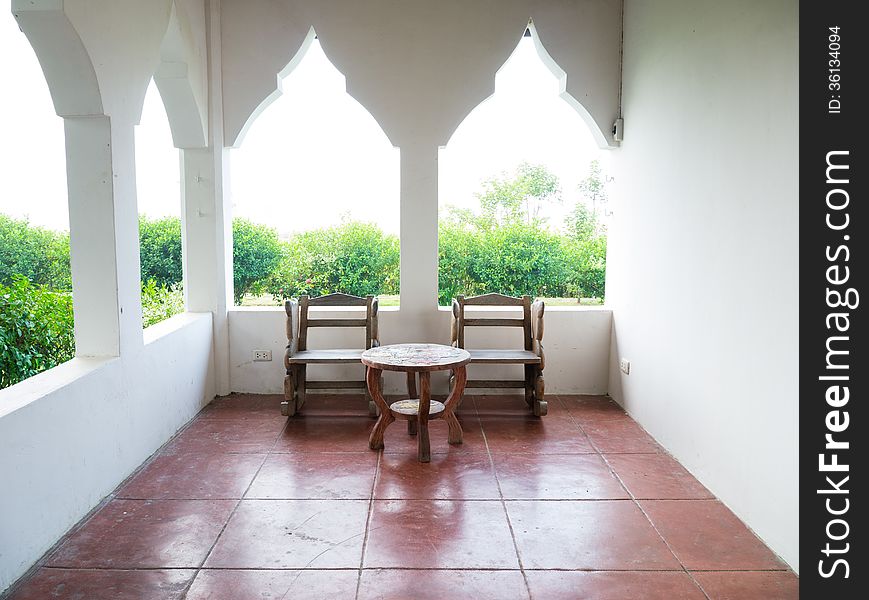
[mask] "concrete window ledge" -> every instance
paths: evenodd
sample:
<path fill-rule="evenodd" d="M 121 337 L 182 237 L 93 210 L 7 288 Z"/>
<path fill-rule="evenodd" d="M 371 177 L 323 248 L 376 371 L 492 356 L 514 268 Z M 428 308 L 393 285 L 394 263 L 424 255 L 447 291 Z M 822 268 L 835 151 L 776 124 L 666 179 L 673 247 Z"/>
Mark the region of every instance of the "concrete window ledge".
<path fill-rule="evenodd" d="M 110 363 L 121 360 L 117 357 L 89 358 L 76 357 L 60 365 L 38 374 L 0 391 L 0 419 L 45 396 L 92 374 L 100 370 Z"/>
<path fill-rule="evenodd" d="M 143 330 L 143 337 L 144 345 L 147 346 L 165 337 L 183 329 L 188 325 L 199 320 L 211 318 L 211 313 L 185 312 L 176 315 L 153 325 Z"/>

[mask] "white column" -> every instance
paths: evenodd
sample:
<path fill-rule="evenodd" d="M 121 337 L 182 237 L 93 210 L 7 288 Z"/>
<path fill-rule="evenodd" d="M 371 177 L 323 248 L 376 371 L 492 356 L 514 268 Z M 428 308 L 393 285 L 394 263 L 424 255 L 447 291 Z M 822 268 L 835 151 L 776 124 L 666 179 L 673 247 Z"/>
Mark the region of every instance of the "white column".
<path fill-rule="evenodd" d="M 112 198 L 111 129 L 109 118 L 105 116 L 71 117 L 64 118 L 70 231 L 70 252 L 74 307 L 76 356 L 118 356 L 120 352 L 120 336 L 119 307 Z"/>
<path fill-rule="evenodd" d="M 400 236 L 401 252 L 400 275 L 400 311 L 429 316 L 437 309 L 438 246 L 438 144 L 432 143 L 409 143 L 401 145 L 400 192 Z"/>
<path fill-rule="evenodd" d="M 232 306 L 232 253 L 231 214 L 229 203 L 224 201 L 223 171 L 225 150 L 221 149 L 182 149 L 182 247 L 184 267 L 184 286 L 187 309 L 192 312 L 213 312 L 216 389 L 219 394 L 229 393 L 229 375 L 227 310 Z"/>
<path fill-rule="evenodd" d="M 117 356 L 142 345 L 138 233 L 138 216 L 136 207 L 133 126 L 114 126 L 108 116 L 65 117 L 65 130 L 70 230 L 71 263 L 77 356 Z"/>
<path fill-rule="evenodd" d="M 143 345 L 141 293 L 141 273 L 139 239 L 137 194 L 135 164 L 134 123 L 118 123 L 117 119 L 112 118 L 112 163 L 114 199 L 115 253 L 118 269 L 118 295 L 120 307 L 120 347 L 122 356 L 139 350 Z"/>
<path fill-rule="evenodd" d="M 233 275 L 232 270 L 232 225 L 231 204 L 227 196 L 228 150 L 224 148 L 220 43 L 220 0 L 208 0 L 205 6 L 208 54 L 208 148 L 185 148 L 181 150 L 182 246 L 186 310 L 193 312 L 212 312 L 215 389 L 217 394 L 223 395 L 231 392 L 229 376 L 229 337 L 227 312 L 232 306 Z"/>

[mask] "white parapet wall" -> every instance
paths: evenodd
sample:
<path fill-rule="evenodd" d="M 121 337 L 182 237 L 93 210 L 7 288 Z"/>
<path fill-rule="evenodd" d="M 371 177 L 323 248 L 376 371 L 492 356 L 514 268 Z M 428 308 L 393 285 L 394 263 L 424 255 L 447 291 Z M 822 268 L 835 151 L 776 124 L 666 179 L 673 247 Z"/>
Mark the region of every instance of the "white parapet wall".
<path fill-rule="evenodd" d="M 185 313 L 144 331 L 144 345 L 136 355 L 122 358 L 94 359 L 78 358 L 0 391 L 0 540 L 0 593 L 15 581 L 72 526 L 83 517 L 214 397 L 211 313 Z"/>
<path fill-rule="evenodd" d="M 546 356 L 545 376 L 547 393 L 577 393 L 602 394 L 607 392 L 610 344 L 611 314 L 610 309 L 599 307 L 547 307 L 545 315 L 545 331 L 544 344 Z M 287 342 L 285 331 L 286 314 L 281 307 L 237 307 L 229 312 L 230 346 L 230 378 L 232 391 L 256 393 L 282 393 L 284 373 L 283 358 Z M 400 309 L 388 307 L 379 310 L 380 340 L 382 344 L 416 342 L 449 343 L 451 311 L 446 307 L 421 317 L 404 313 Z M 520 329 L 487 328 L 468 330 L 466 347 L 485 347 L 522 348 Z M 309 348 L 347 348 L 364 346 L 364 330 L 360 329 L 315 329 L 310 334 Z M 310 378 L 361 379 L 363 374 L 361 366 L 310 367 Z M 480 378 L 521 377 L 521 367 L 476 367 L 474 376 Z M 404 388 L 404 379 L 400 374 L 386 373 L 385 385 L 387 393 L 400 393 Z M 329 317 L 350 317 L 354 312 L 323 308 L 310 310 L 313 318 L 321 317 L 317 312 L 329 313 Z M 447 375 L 433 377 L 434 392 L 443 393 L 446 389 Z M 258 350 L 269 350 L 273 354 L 271 362 L 255 362 L 253 353 Z M 482 309 L 494 316 L 492 309 Z M 505 311 L 502 316 L 512 316 Z"/>

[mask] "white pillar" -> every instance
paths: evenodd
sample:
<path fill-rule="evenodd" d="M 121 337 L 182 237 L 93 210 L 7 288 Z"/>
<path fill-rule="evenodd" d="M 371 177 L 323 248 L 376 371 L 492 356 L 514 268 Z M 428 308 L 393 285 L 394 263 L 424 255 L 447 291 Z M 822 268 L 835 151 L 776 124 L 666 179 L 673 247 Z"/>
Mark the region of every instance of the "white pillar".
<path fill-rule="evenodd" d="M 142 345 L 138 236 L 138 217 L 136 208 L 133 127 L 113 125 L 108 116 L 65 117 L 65 130 L 70 230 L 71 263 L 77 356 L 117 356 Z"/>
<path fill-rule="evenodd" d="M 230 393 L 228 311 L 232 306 L 233 275 L 232 270 L 232 225 L 231 204 L 227 196 L 228 150 L 224 149 L 220 35 L 220 0 L 208 0 L 205 6 L 205 18 L 207 30 L 208 70 L 208 146 L 204 148 L 181 148 L 182 245 L 185 301 L 188 312 L 212 312 L 215 389 L 217 394 L 224 395 Z"/>
<path fill-rule="evenodd" d="M 438 144 L 433 143 L 409 143 L 401 145 L 400 192 L 400 236 L 401 252 L 400 275 L 400 304 L 402 312 L 429 316 L 437 309 L 438 277 Z"/>
<path fill-rule="evenodd" d="M 216 389 L 218 394 L 229 394 L 229 349 L 227 311 L 232 305 L 232 254 L 231 213 L 229 203 L 224 201 L 224 148 L 182 149 L 182 245 L 184 268 L 184 286 L 187 309 L 192 312 L 213 312 Z"/>

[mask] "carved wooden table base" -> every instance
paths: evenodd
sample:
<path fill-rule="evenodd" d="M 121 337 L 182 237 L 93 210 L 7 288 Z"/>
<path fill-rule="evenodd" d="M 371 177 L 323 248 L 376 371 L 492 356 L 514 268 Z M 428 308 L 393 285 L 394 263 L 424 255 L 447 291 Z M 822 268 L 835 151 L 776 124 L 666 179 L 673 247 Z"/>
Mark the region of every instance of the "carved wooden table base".
<path fill-rule="evenodd" d="M 366 380 L 370 394 L 380 410 L 380 415 L 369 438 L 369 447 L 374 450 L 383 448 L 386 428 L 397 419 L 408 420 L 408 434 L 418 434 L 418 458 L 420 462 L 431 462 L 428 420 L 440 418 L 447 422 L 449 433 L 449 444 L 462 444 L 462 429 L 454 413 L 463 394 L 466 380 L 466 366 L 470 360 L 470 355 L 467 351 L 449 346 L 430 344 L 396 344 L 369 349 L 362 354 L 362 361 L 367 367 Z M 406 372 L 409 398 L 389 405 L 382 395 L 381 376 L 383 370 L 400 371 Z M 454 379 L 453 387 L 445 403 L 431 400 L 430 373 L 438 370 L 452 370 Z M 416 374 L 419 378 L 419 392 L 417 395 Z"/>

